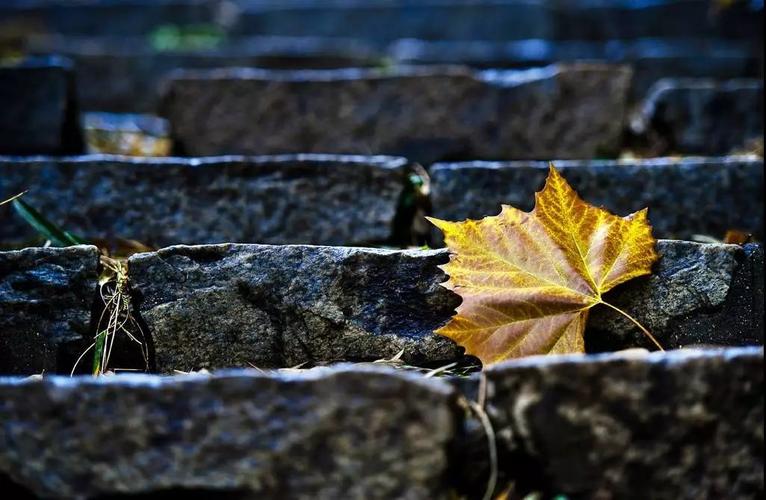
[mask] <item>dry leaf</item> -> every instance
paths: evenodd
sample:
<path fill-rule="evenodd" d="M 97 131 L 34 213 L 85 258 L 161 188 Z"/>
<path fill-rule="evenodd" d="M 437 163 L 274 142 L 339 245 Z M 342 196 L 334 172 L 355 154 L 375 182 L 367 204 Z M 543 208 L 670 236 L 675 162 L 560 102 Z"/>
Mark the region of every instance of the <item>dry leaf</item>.
<path fill-rule="evenodd" d="M 728 244 L 732 244 L 743 245 L 752 241 L 752 234 L 743 231 L 732 229 L 727 231 L 722 242 Z"/>
<path fill-rule="evenodd" d="M 545 186 L 536 196 L 535 209 L 528 213 L 503 204 L 501 214 L 482 219 L 451 222 L 429 218 L 443 233 L 451 254 L 450 262 L 440 267 L 450 276 L 444 286 L 460 295 L 463 300 L 454 317 L 436 332 L 452 339 L 487 365 L 511 358 L 539 354 L 584 353 L 583 333 L 590 308 L 598 304 L 609 305 L 635 322 L 630 316 L 602 300 L 603 293 L 628 280 L 651 272 L 651 267 L 658 257 L 645 209 L 623 218 L 584 203 L 552 165 Z M 649 332 L 636 323 L 653 340 Z"/>

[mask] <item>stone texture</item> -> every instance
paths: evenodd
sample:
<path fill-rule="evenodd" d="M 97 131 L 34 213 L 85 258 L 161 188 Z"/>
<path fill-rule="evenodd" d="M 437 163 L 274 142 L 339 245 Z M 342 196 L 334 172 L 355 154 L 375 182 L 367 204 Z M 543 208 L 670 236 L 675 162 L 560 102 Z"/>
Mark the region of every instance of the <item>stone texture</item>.
<path fill-rule="evenodd" d="M 619 215 L 625 215 L 648 206 L 655 237 L 689 239 L 695 234 L 704 234 L 721 239 L 728 229 L 740 229 L 763 237 L 763 159 L 750 157 L 724 157 L 720 158 L 659 158 L 640 160 L 577 162 L 555 160 L 555 165 L 583 199 L 597 206 L 602 206 Z M 450 220 L 474 219 L 499 213 L 501 204 L 508 204 L 526 210 L 533 209 L 534 192 L 542 189 L 549 165 L 542 162 L 467 162 L 434 165 L 430 168 L 431 182 L 431 199 L 434 217 Z M 435 243 L 441 244 L 440 235 L 434 230 Z"/>
<path fill-rule="evenodd" d="M 638 278 L 629 285 L 619 287 L 605 296 L 606 301 L 628 312 L 650 331 L 665 348 L 692 347 L 696 345 L 741 345 L 764 344 L 763 310 L 764 284 L 763 249 L 760 245 L 748 244 L 743 247 L 735 245 L 702 244 L 690 242 L 661 240 L 658 244 L 658 251 L 662 257 L 650 276 Z M 627 319 L 614 311 L 603 308 L 594 308 L 588 324 L 587 344 L 590 351 L 606 351 L 638 346 L 651 349 L 654 344 Z"/>
<path fill-rule="evenodd" d="M 140 314 L 153 338 L 157 368 L 160 372 L 253 365 L 261 368 L 294 366 L 305 362 L 314 363 L 344 360 L 368 361 L 392 357 L 404 348 L 403 359 L 410 363 L 439 363 L 457 358 L 459 350 L 450 340 L 431 334 L 452 315 L 460 300 L 438 284 L 446 278 L 436 266 L 446 262 L 446 253 L 439 251 L 405 251 L 331 247 L 241 245 L 179 246 L 130 257 L 129 274 Z"/>
<path fill-rule="evenodd" d="M 108 154 L 158 157 L 169 156 L 172 149 L 172 145 L 169 135 L 169 125 L 167 121 L 156 116 L 141 114 L 122 114 L 99 112 L 83 113 L 83 124 L 87 153 L 92 154 Z"/>
<path fill-rule="evenodd" d="M 82 109 L 98 111 L 156 113 L 162 82 L 175 68 L 208 69 L 226 67 L 256 67 L 276 69 L 362 67 L 380 63 L 384 54 L 374 52 L 359 40 L 337 39 L 262 37 L 243 38 L 231 41 L 222 40 L 220 47 L 204 50 L 177 49 L 171 50 L 159 50 L 151 44 L 147 37 L 114 37 L 36 36 L 27 41 L 28 50 L 35 53 L 57 52 L 72 60 L 78 81 L 88 83 L 78 86 L 78 98 Z"/>
<path fill-rule="evenodd" d="M 502 451 L 522 458 L 517 462 L 501 462 L 502 469 L 512 477 L 525 467 L 537 471 L 537 486 L 550 494 L 564 494 L 571 498 L 686 499 L 713 498 L 760 498 L 764 488 L 763 457 L 764 449 L 763 348 L 752 347 L 701 351 L 690 350 L 634 356 L 615 354 L 599 356 L 534 357 L 502 364 L 487 370 L 488 410 Z"/>
<path fill-rule="evenodd" d="M 293 152 L 321 152 L 395 154 L 426 163 L 445 158 L 507 158 L 538 159 L 554 157 L 585 158 L 618 152 L 630 73 L 627 68 L 593 64 L 550 66 L 524 71 L 504 70 L 477 72 L 454 67 L 378 70 L 274 71 L 255 69 L 235 69 L 178 72 L 168 83 L 161 113 L 170 119 L 177 144 L 185 154 L 200 156 L 228 153 L 257 154 Z"/>
<path fill-rule="evenodd" d="M 131 257 L 129 274 L 141 316 L 154 340 L 157 370 L 164 371 L 240 366 L 281 367 L 346 360 L 362 361 L 389 358 L 404 349 L 403 359 L 409 364 L 438 366 L 460 358 L 461 351 L 451 341 L 431 333 L 450 319 L 460 299 L 439 285 L 445 278 L 437 266 L 447 261 L 447 251 L 405 251 L 303 246 L 220 245 L 191 247 L 175 247 Z M 661 241 L 658 248 L 662 258 L 655 275 L 626 283 L 607 298 L 642 321 L 666 349 L 701 345 L 740 345 L 763 343 L 763 287 L 762 250 L 759 246 L 707 245 L 688 242 Z M 586 348 L 591 352 L 652 346 L 632 325 L 611 311 L 594 310 L 586 335 Z"/>
<path fill-rule="evenodd" d="M 0 379 L 0 471 L 42 496 L 52 498 L 93 498 L 99 496 L 177 492 L 181 497 L 206 491 L 211 499 L 227 493 L 240 498 L 401 499 L 446 498 L 447 445 L 454 433 L 452 392 L 446 383 L 389 371 L 342 367 L 297 374 L 261 374 L 251 371 L 164 378 L 146 375 L 125 375 L 95 379 L 50 377 L 39 380 Z"/>
<path fill-rule="evenodd" d="M 674 39 L 652 38 L 632 40 L 616 39 L 607 41 L 549 40 L 534 39 L 505 42 L 494 42 L 483 40 L 459 41 L 438 41 L 406 39 L 393 42 L 387 49 L 390 58 L 400 64 L 462 64 L 478 68 L 515 68 L 569 61 L 588 60 L 600 60 L 615 64 L 629 64 L 634 72 L 629 92 L 630 102 L 635 103 L 645 98 L 652 85 L 662 78 L 681 77 L 725 79 L 740 78 L 753 78 L 760 75 L 759 62 L 762 58 L 762 48 L 750 41 L 713 39 Z"/>
<path fill-rule="evenodd" d="M 77 153 L 82 151 L 82 142 L 74 97 L 74 87 L 71 64 L 64 59 L 53 57 L 27 59 L 15 64 L 0 64 L 0 154 L 52 154 Z"/>
<path fill-rule="evenodd" d="M 657 82 L 650 91 L 638 116 L 630 122 L 633 133 L 646 135 L 652 151 L 660 154 L 669 153 L 714 155 L 726 154 L 743 147 L 749 142 L 763 137 L 763 84 L 761 80 L 734 80 L 719 82 L 707 79 L 664 79 Z"/>
<path fill-rule="evenodd" d="M 30 248 L 18 251 L 0 252 L 0 360 L 0 374 L 34 374 L 56 372 L 70 372 L 76 358 L 87 345 L 82 341 L 90 337 L 91 310 L 97 289 L 99 261 L 98 251 L 95 247 L 78 246 L 64 249 L 50 248 Z"/>
<path fill-rule="evenodd" d="M 700 37 L 719 36 L 735 38 L 757 36 L 764 32 L 761 23 L 763 8 L 761 2 L 742 2 L 720 9 L 711 8 L 708 3 L 694 0 L 661 0 L 657 1 L 629 0 L 614 2 L 583 0 L 524 1 L 512 0 L 479 1 L 469 0 L 349 0 L 336 1 L 318 0 L 235 0 L 243 9 L 232 32 L 303 36 L 344 36 L 370 39 L 382 42 L 403 38 L 459 40 L 568 39 L 581 40 L 628 39 L 644 37 Z"/>
<path fill-rule="evenodd" d="M 262 243 L 361 244 L 388 242 L 394 235 L 398 204 L 406 185 L 407 161 L 401 158 L 312 155 L 265 157 L 227 157 L 203 159 L 157 158 L 138 159 L 96 155 L 71 158 L 0 158 L 0 196 L 14 194 L 35 185 L 26 199 L 50 219 L 73 233 L 89 238 L 131 238 L 150 245 L 162 246 L 180 243 L 255 242 Z M 0 228 L 0 242 L 20 244 L 34 237 L 35 233 L 19 217 L 10 217 Z"/>

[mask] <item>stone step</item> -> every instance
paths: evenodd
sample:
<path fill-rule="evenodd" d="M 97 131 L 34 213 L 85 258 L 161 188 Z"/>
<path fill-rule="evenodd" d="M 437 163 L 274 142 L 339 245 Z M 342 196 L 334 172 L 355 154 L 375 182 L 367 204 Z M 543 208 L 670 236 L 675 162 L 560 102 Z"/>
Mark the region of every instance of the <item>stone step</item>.
<path fill-rule="evenodd" d="M 177 144 L 185 155 L 206 156 L 225 153 L 262 154 L 293 152 L 326 152 L 400 155 L 425 163 L 447 158 L 540 159 L 555 157 L 582 158 L 613 154 L 619 151 L 630 70 L 624 67 L 593 64 L 556 65 L 523 71 L 504 70 L 479 72 L 458 68 L 399 68 L 388 71 L 355 69 L 316 71 L 276 71 L 252 69 L 182 71 L 169 81 L 163 103 L 163 114 L 170 120 Z"/>
<path fill-rule="evenodd" d="M 346 67 L 363 67 L 383 64 L 385 54 L 375 50 L 362 41 L 345 39 L 340 40 L 311 38 L 261 37 L 243 39 L 218 47 L 204 50 L 184 49 L 162 49 L 155 46 L 148 37 L 117 37 L 35 36 L 26 41 L 26 51 L 42 54 L 53 52 L 63 54 L 74 62 L 78 83 L 78 98 L 83 109 L 99 111 L 156 113 L 162 82 L 175 69 L 210 69 L 226 67 L 256 67 L 280 69 L 328 69 Z M 743 76 L 731 73 L 730 77 Z"/>
<path fill-rule="evenodd" d="M 384 47 L 378 47 L 367 40 L 348 38 L 257 36 L 224 41 L 214 48 L 202 50 L 187 48 L 164 49 L 156 47 L 148 37 L 86 37 L 48 36 L 29 36 L 25 45 L 28 53 L 61 53 L 74 62 L 77 77 L 79 102 L 83 109 L 122 112 L 155 112 L 161 81 L 175 69 L 208 69 L 228 67 L 257 67 L 277 69 L 322 69 L 392 65 L 460 64 L 478 68 L 520 68 L 586 60 L 630 65 L 634 71 L 630 92 L 630 103 L 642 100 L 655 81 L 665 77 L 753 78 L 760 75 L 762 52 L 760 46 L 744 40 L 656 38 L 631 40 L 586 41 L 529 39 L 509 42 L 472 41 L 440 41 L 407 39 L 397 40 Z"/>
<path fill-rule="evenodd" d="M 479 497 L 486 484 L 488 453 L 481 425 L 459 405 L 459 393 L 449 383 L 381 367 L 344 366 L 300 371 L 264 373 L 248 370 L 166 377 L 139 375 L 93 378 L 86 377 L 0 378 L 0 476 L 17 489 L 45 497 L 110 497 L 114 495 L 156 494 L 236 498 L 448 498 L 460 493 Z M 518 492 L 537 491 L 547 496 L 679 499 L 718 498 L 759 498 L 763 493 L 763 348 L 752 347 L 701 351 L 677 351 L 638 356 L 623 355 L 534 357 L 503 364 L 486 371 L 486 411 L 497 438 L 499 490 L 512 480 Z M 460 492 L 461 480 L 474 473 L 469 489 Z"/>
<path fill-rule="evenodd" d="M 763 141 L 763 81 L 759 79 L 746 79 L 718 82 L 711 79 L 662 79 L 652 87 L 638 116 L 631 123 L 634 132 L 646 135 L 652 154 L 662 154 L 673 153 L 715 155 L 726 154 L 735 149 L 745 149 L 750 141 Z"/>
<path fill-rule="evenodd" d="M 719 157 L 715 158 L 655 158 L 642 160 L 568 161 L 555 161 L 556 166 L 582 198 L 592 204 L 605 207 L 616 214 L 625 215 L 648 206 L 655 237 L 689 239 L 698 233 L 721 239 L 729 229 L 740 229 L 763 238 L 763 159 L 753 157 Z M 434 217 L 450 220 L 476 219 L 499 213 L 501 203 L 527 210 L 533 209 L 534 193 L 542 188 L 548 171 L 548 162 L 466 162 L 434 164 L 430 167 L 431 201 Z M 434 244 L 441 244 L 440 232 L 433 230 Z"/>
<path fill-rule="evenodd" d="M 99 267 L 99 255 L 96 247 L 79 246 L 64 249 L 52 248 L 28 248 L 20 251 L 0 252 L 0 360 L 0 374 L 33 374 L 67 371 L 66 365 L 70 369 L 85 346 L 82 341 L 92 336 L 91 311 L 96 296 Z"/>
<path fill-rule="evenodd" d="M 83 151 L 82 139 L 79 127 L 78 112 L 75 102 L 75 90 L 71 63 L 63 58 L 55 57 L 29 58 L 18 62 L 0 63 L 0 147 L 0 154 L 77 154 Z"/>
<path fill-rule="evenodd" d="M 129 274 L 142 319 L 153 339 L 157 368 L 160 372 L 253 365 L 264 368 L 343 360 L 372 360 L 389 358 L 404 349 L 402 360 L 415 365 L 443 365 L 458 358 L 460 351 L 451 341 L 431 333 L 449 320 L 460 300 L 438 284 L 446 278 L 437 266 L 447 261 L 447 250 L 425 251 L 301 246 L 219 245 L 215 246 L 173 247 L 129 258 Z M 615 290 L 609 298 L 645 323 L 662 345 L 671 349 L 701 344 L 732 345 L 763 344 L 763 252 L 760 246 L 717 245 L 665 240 L 657 245 L 661 258 L 654 275 L 634 280 Z M 650 341 L 612 311 L 594 311 L 586 336 L 586 346 L 590 351 L 651 347 Z"/>
<path fill-rule="evenodd" d="M 400 224 L 396 216 L 404 216 L 408 209 L 400 209 L 400 201 L 408 191 L 408 161 L 402 158 L 319 155 L 293 155 L 262 157 L 226 157 L 195 159 L 169 158 L 134 158 L 115 156 L 88 155 L 70 158 L 0 157 L 0 193 L 10 195 L 29 189 L 26 199 L 48 218 L 67 230 L 86 238 L 131 238 L 156 247 L 182 243 L 258 242 L 263 243 L 305 243 L 339 245 L 385 243 L 404 237 L 395 233 L 399 225 L 406 234 L 410 225 L 406 219 Z M 0 243 L 20 245 L 34 241 L 36 234 L 21 218 L 5 215 L 0 230 Z"/>

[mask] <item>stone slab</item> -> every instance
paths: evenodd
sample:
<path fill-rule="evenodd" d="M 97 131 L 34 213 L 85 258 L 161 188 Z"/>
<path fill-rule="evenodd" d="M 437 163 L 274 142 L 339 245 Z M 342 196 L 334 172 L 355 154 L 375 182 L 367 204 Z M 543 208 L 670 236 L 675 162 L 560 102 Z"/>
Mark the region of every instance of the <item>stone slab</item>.
<path fill-rule="evenodd" d="M 342 360 L 367 361 L 390 358 L 403 349 L 402 359 L 410 365 L 440 366 L 460 358 L 462 350 L 449 340 L 431 333 L 451 318 L 460 298 L 438 285 L 446 278 L 437 266 L 447 261 L 447 251 L 384 250 L 333 247 L 234 245 L 179 247 L 133 256 L 129 262 L 129 274 L 140 314 L 154 340 L 157 368 L 160 372 L 253 365 L 260 367 L 290 367 L 303 363 L 318 364 Z M 633 280 L 617 289 L 607 298 L 642 321 L 666 349 L 703 345 L 743 345 L 763 343 L 763 288 L 762 249 L 758 246 L 713 245 L 679 241 L 659 241 L 658 250 L 662 258 L 653 276 Z M 648 339 L 615 312 L 594 310 L 586 334 L 586 348 L 591 352 L 651 346 Z"/>
<path fill-rule="evenodd" d="M 487 370 L 487 412 L 493 421 L 501 452 L 517 458 L 501 462 L 502 471 L 550 494 L 578 498 L 651 498 L 655 499 L 760 498 L 764 490 L 763 456 L 764 444 L 763 347 L 718 350 L 686 350 L 645 355 L 612 354 L 597 356 L 532 357 L 498 365 Z M 534 477 L 519 477 L 519 470 L 534 470 Z"/>
<path fill-rule="evenodd" d="M 0 252 L 0 361 L 0 374 L 12 374 L 69 373 L 77 357 L 88 344 L 83 342 L 91 336 L 91 310 L 96 297 L 99 267 L 99 255 L 96 247 L 86 246 L 63 248 L 30 248 L 18 251 Z"/>
<path fill-rule="evenodd" d="M 51 154 L 80 153 L 83 148 L 77 106 L 75 102 L 75 91 L 71 64 L 67 60 L 56 57 L 26 59 L 16 63 L 0 64 L 0 154 Z"/>
<path fill-rule="evenodd" d="M 645 136 L 651 151 L 657 154 L 688 154 L 717 155 L 728 154 L 737 149 L 744 149 L 750 141 L 763 139 L 763 80 L 750 79 L 730 80 L 719 82 L 709 79 L 667 79 L 659 80 L 650 90 L 639 113 L 631 121 L 631 128 L 634 133 Z"/>
<path fill-rule="evenodd" d="M 261 374 L 252 370 L 165 378 L 147 375 L 122 375 L 114 377 L 46 377 L 41 380 L 0 379 L 0 470 L 18 484 L 48 498 L 87 498 L 148 494 L 185 497 L 197 492 L 208 498 L 403 499 L 446 498 L 447 447 L 455 431 L 451 390 L 446 383 L 397 373 L 392 370 L 341 367 L 296 374 Z"/>
<path fill-rule="evenodd" d="M 452 315 L 459 299 L 438 284 L 446 278 L 436 266 L 447 261 L 443 251 L 409 251 L 331 247 L 245 245 L 191 246 L 177 246 L 150 253 L 134 255 L 129 261 L 129 275 L 140 313 L 154 342 L 156 368 L 161 372 L 239 366 L 256 366 L 260 368 L 289 367 L 301 364 L 340 361 L 371 361 L 391 358 L 404 349 L 403 360 L 416 364 L 445 364 L 459 356 L 459 350 L 450 340 L 431 334 Z"/>
<path fill-rule="evenodd" d="M 696 234 L 705 234 L 721 240 L 729 229 L 739 229 L 763 237 L 763 159 L 753 157 L 720 157 L 716 158 L 656 158 L 641 160 L 602 160 L 590 162 L 555 161 L 555 165 L 585 201 L 597 206 L 602 206 L 619 215 L 626 215 L 648 206 L 655 237 L 689 239 Z M 544 162 L 465 162 L 433 165 L 430 169 L 433 216 L 448 220 L 475 219 L 499 213 L 501 204 L 507 204 L 525 210 L 533 209 L 534 193 L 543 187 L 549 165 Z M 441 235 L 434 229 L 434 243 L 441 244 Z"/>
<path fill-rule="evenodd" d="M 630 69 L 598 64 L 574 64 L 533 69 L 524 71 L 504 70 L 473 71 L 456 67 L 295 71 L 274 71 L 255 69 L 227 69 L 207 71 L 180 71 L 168 82 L 161 113 L 170 120 L 177 145 L 184 154 L 202 156 L 226 153 L 263 154 L 294 152 L 317 152 L 400 155 L 426 164 L 444 158 L 541 159 L 553 157 L 587 158 L 619 151 Z"/>
<path fill-rule="evenodd" d="M 51 220 L 67 230 L 86 238 L 97 239 L 130 238 L 155 247 L 183 243 L 255 242 L 260 243 L 360 244 L 389 242 L 394 236 L 399 203 L 407 182 L 408 162 L 401 158 L 316 155 L 299 155 L 268 157 L 228 157 L 197 159 L 169 158 L 135 158 L 115 156 L 90 155 L 70 158 L 0 158 L 0 196 L 30 189 L 26 199 Z M 19 217 L 9 216 L 0 228 L 0 243 L 22 244 L 34 238 L 35 234 Z"/>

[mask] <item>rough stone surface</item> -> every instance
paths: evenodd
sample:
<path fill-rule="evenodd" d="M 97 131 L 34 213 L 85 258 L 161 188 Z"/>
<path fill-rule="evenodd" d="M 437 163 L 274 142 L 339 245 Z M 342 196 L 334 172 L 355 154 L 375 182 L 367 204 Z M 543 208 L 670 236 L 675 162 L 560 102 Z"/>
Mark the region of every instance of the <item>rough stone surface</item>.
<path fill-rule="evenodd" d="M 165 78 L 175 69 L 208 69 L 226 67 L 255 67 L 281 69 L 328 69 L 346 67 L 364 67 L 381 63 L 384 54 L 374 51 L 358 40 L 336 39 L 262 37 L 244 38 L 204 51 L 185 50 L 159 51 L 151 45 L 146 37 L 34 37 L 27 42 L 30 51 L 37 53 L 57 52 L 73 61 L 77 80 L 88 83 L 77 88 L 80 106 L 85 110 L 154 113 L 157 109 L 161 86 Z"/>
<path fill-rule="evenodd" d="M 583 199 L 597 206 L 602 206 L 619 215 L 625 215 L 649 206 L 649 216 L 656 237 L 689 239 L 695 234 L 703 234 L 721 239 L 728 229 L 739 229 L 763 237 L 763 159 L 751 157 L 725 157 L 721 158 L 659 158 L 642 160 L 577 162 L 556 161 L 555 165 Z M 526 210 L 533 209 L 534 192 L 541 189 L 548 172 L 548 164 L 541 162 L 468 162 L 433 165 L 430 169 L 433 213 L 438 218 L 450 220 L 476 219 L 499 213 L 501 204 L 508 204 Z M 434 230 L 435 243 L 441 244 L 440 234 Z"/>
<path fill-rule="evenodd" d="M 11 195 L 34 186 L 25 198 L 50 219 L 73 233 L 89 238 L 131 238 L 150 245 L 162 246 L 180 243 L 212 243 L 227 242 L 270 243 L 357 244 L 385 242 L 392 238 L 399 201 L 405 189 L 408 162 L 402 158 L 308 155 L 245 158 L 229 157 L 202 159 L 159 158 L 136 159 L 95 155 L 72 158 L 0 158 L 0 196 Z M 0 227 L 0 243 L 21 245 L 36 235 L 20 218 L 9 216 Z"/>
<path fill-rule="evenodd" d="M 629 285 L 619 287 L 604 297 L 606 301 L 627 311 L 651 332 L 664 347 L 669 348 L 692 347 L 696 345 L 726 345 L 730 346 L 760 344 L 764 343 L 763 306 L 763 247 L 751 243 L 745 246 L 708 244 L 666 240 L 658 242 L 658 250 L 662 257 L 650 276 L 638 278 Z M 652 342 L 625 317 L 605 308 L 594 308 L 588 324 L 587 342 L 590 350 L 597 351 L 622 349 L 636 346 L 652 348 Z"/>
<path fill-rule="evenodd" d="M 717 155 L 729 153 L 733 150 L 743 148 L 749 141 L 763 138 L 763 80 L 732 80 L 724 82 L 702 79 L 662 79 L 651 88 L 638 117 L 631 122 L 633 132 L 647 136 L 654 152 L 669 153 Z"/>
<path fill-rule="evenodd" d="M 217 499 L 216 493 L 240 493 L 237 498 L 402 499 L 446 498 L 447 445 L 455 430 L 449 385 L 383 369 L 369 370 L 342 367 L 299 374 L 262 374 L 252 371 L 164 378 L 146 375 L 126 375 L 96 379 L 51 377 L 40 380 L 0 379 L 0 470 L 41 496 L 60 498 L 91 498 L 101 495 L 160 493 L 176 490 L 181 498 L 198 489 Z"/>
<path fill-rule="evenodd" d="M 763 8 L 761 2 L 743 2 L 720 9 L 712 8 L 707 2 L 695 1 L 660 0 L 648 2 L 644 0 L 625 0 L 617 2 L 584 0 L 580 1 L 564 0 L 542 1 L 497 0 L 487 1 L 459 0 L 346 0 L 339 1 L 312 0 L 236 0 L 243 7 L 233 31 L 239 33 L 310 36 L 344 36 L 386 41 L 402 38 L 461 40 L 563 39 L 582 40 L 630 39 L 644 37 L 704 37 L 717 36 L 739 38 L 763 34 L 761 23 Z"/>
<path fill-rule="evenodd" d="M 715 498 L 761 498 L 764 488 L 764 445 L 763 348 L 749 347 L 702 351 L 690 350 L 635 356 L 612 354 L 595 358 L 578 356 L 531 358 L 502 364 L 487 370 L 488 402 L 487 408 L 502 450 L 525 457 L 520 464 L 507 461 L 500 465 L 511 476 L 525 465 L 539 472 L 538 482 L 551 494 L 564 494 L 573 498 L 684 499 Z"/>
<path fill-rule="evenodd" d="M 628 68 L 594 64 L 574 64 L 520 71 L 504 70 L 476 72 L 455 67 L 378 70 L 274 71 L 254 69 L 229 69 L 206 71 L 180 71 L 169 81 L 161 112 L 170 119 L 177 145 L 184 154 L 201 156 L 225 153 L 262 154 L 293 152 L 324 152 L 401 155 L 425 163 L 448 158 L 504 158 L 543 159 L 553 157 L 586 158 L 618 152 L 630 73 Z"/>
<path fill-rule="evenodd" d="M 74 87 L 71 64 L 58 57 L 28 59 L 16 64 L 6 65 L 0 64 L 0 110 L 0 154 L 52 154 L 77 153 L 82 151 L 82 142 L 74 97 Z"/>
<path fill-rule="evenodd" d="M 129 274 L 141 316 L 153 338 L 157 370 L 162 372 L 235 366 L 288 367 L 300 364 L 343 360 L 368 361 L 392 357 L 404 349 L 403 359 L 410 363 L 443 363 L 456 359 L 461 351 L 450 340 L 431 334 L 453 314 L 460 300 L 438 284 L 446 278 L 436 266 L 447 262 L 445 251 L 407 251 L 330 247 L 241 245 L 179 246 L 134 256 L 129 261 Z"/>
<path fill-rule="evenodd" d="M 674 37 L 666 39 L 653 38 L 633 40 L 618 39 L 606 41 L 545 40 L 535 39 L 506 42 L 494 42 L 483 40 L 461 41 L 436 41 L 407 39 L 395 41 L 386 49 L 391 59 L 401 64 L 462 64 L 479 68 L 514 68 L 568 61 L 589 60 L 599 60 L 617 64 L 629 64 L 634 71 L 629 93 L 631 103 L 644 99 L 652 85 L 662 78 L 681 77 L 726 79 L 739 78 L 753 78 L 759 76 L 759 61 L 762 57 L 762 49 L 749 41 L 735 40 L 679 39 Z"/>
<path fill-rule="evenodd" d="M 446 339 L 431 333 L 449 320 L 460 298 L 438 285 L 446 278 L 436 266 L 447 261 L 447 251 L 403 251 L 303 246 L 219 245 L 191 247 L 176 247 L 131 257 L 129 272 L 141 316 L 154 340 L 157 370 L 164 371 L 240 366 L 281 367 L 345 360 L 372 360 L 389 358 L 404 349 L 403 359 L 410 364 L 440 365 L 460 358 L 462 350 Z M 629 282 L 614 291 L 607 299 L 641 320 L 666 349 L 701 345 L 742 345 L 763 343 L 763 288 L 762 249 L 757 246 L 710 245 L 662 240 L 658 246 L 662 258 L 654 275 Z M 611 311 L 595 309 L 585 336 L 588 352 L 652 346 L 632 324 Z"/>
<path fill-rule="evenodd" d="M 83 346 L 81 341 L 89 337 L 90 330 L 91 310 L 97 288 L 99 259 L 97 248 L 88 246 L 80 246 L 63 249 L 49 248 L 30 248 L 20 251 L 0 252 L 0 350 L 0 374 L 33 374 L 69 371 Z"/>

